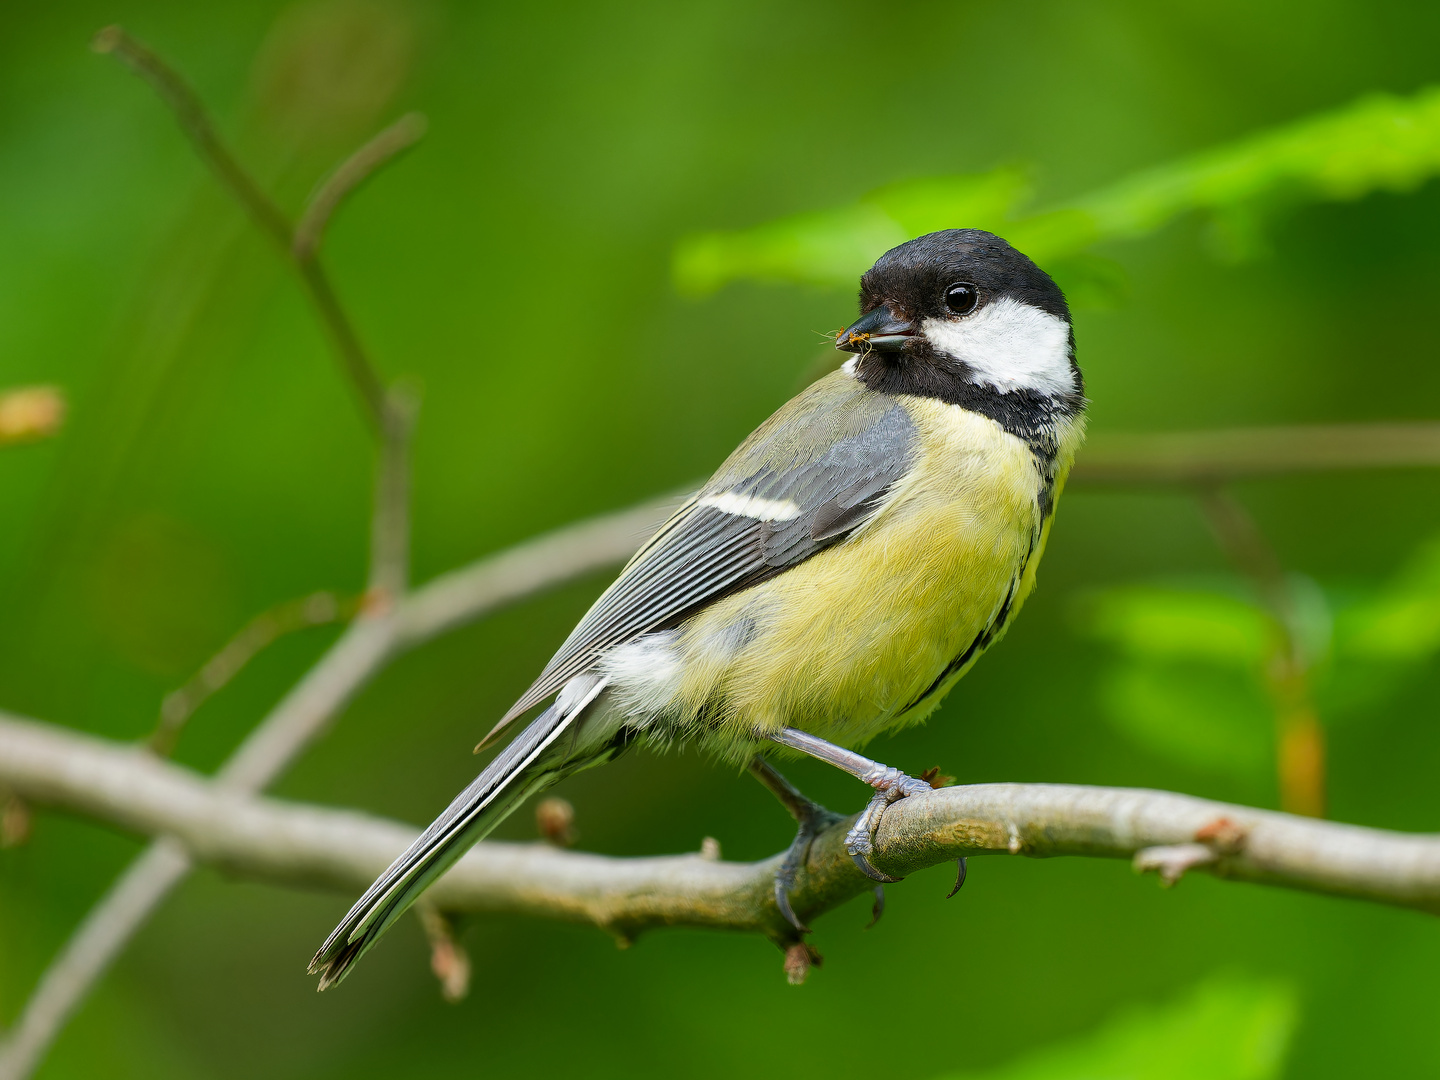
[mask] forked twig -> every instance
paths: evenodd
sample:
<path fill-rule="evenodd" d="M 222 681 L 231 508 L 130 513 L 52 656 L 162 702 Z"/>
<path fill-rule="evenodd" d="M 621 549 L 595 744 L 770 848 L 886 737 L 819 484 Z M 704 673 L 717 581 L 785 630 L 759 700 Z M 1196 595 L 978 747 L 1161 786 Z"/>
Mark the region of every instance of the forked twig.
<path fill-rule="evenodd" d="M 379 450 L 371 547 L 370 586 L 382 601 L 366 611 L 243 743 L 219 771 L 216 783 L 235 793 L 255 792 L 274 780 L 385 661 L 398 639 L 395 616 L 409 578 L 408 445 L 415 414 L 414 396 L 402 388 L 387 392 L 316 255 L 324 227 L 345 195 L 398 150 L 371 154 L 320 188 L 327 200 L 324 210 L 311 215 L 303 253 L 297 253 L 290 220 L 228 150 L 196 94 L 176 72 L 145 45 L 116 25 L 95 35 L 94 50 L 115 55 L 153 87 L 171 110 L 202 160 L 294 266 L 377 435 Z M 47 972 L 0 1049 L 0 1080 L 20 1080 L 32 1071 L 79 1002 L 149 915 L 189 871 L 189 859 L 163 839 L 156 841 L 93 908 Z M 419 136 L 413 120 L 400 128 L 400 135 Z M 386 146 L 397 141 L 393 127 Z"/>
<path fill-rule="evenodd" d="M 245 169 L 221 139 L 202 102 L 182 77 L 150 49 L 116 25 L 99 30 L 91 43 L 96 52 L 115 55 L 156 90 L 203 161 L 296 270 L 324 326 L 344 370 L 359 395 L 367 418 L 378 434 L 385 432 L 387 401 L 386 389 L 317 257 L 324 230 L 340 202 L 365 179 L 424 134 L 423 120 L 411 114 L 382 132 L 349 158 L 319 191 L 302 219 L 303 230 L 293 228 L 289 218 Z"/>
<path fill-rule="evenodd" d="M 341 203 L 380 168 L 417 143 L 424 134 L 429 123 L 421 113 L 408 113 L 377 134 L 337 168 L 312 196 L 295 227 L 291 247 L 295 258 L 302 261 L 315 257 L 330 219 Z"/>

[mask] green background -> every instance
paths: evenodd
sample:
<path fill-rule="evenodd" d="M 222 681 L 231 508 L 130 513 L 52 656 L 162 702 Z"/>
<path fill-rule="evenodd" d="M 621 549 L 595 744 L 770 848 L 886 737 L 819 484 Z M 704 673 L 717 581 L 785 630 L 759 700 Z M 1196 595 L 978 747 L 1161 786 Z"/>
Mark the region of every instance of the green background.
<path fill-rule="evenodd" d="M 673 489 L 702 474 L 828 360 L 824 335 L 853 316 L 848 293 L 742 283 L 701 299 L 678 296 L 668 274 L 679 238 L 845 202 L 892 180 L 1026 163 L 1049 202 L 1079 194 L 1146 166 L 1381 90 L 1407 94 L 1440 78 L 1440 8 L 1385 3 L 687 4 L 189 4 L 73 1 L 0 14 L 0 385 L 59 383 L 73 404 L 61 438 L 0 453 L 0 707 L 121 739 L 149 732 L 161 701 L 254 612 L 315 589 L 361 587 L 371 452 L 358 412 L 293 281 L 199 166 L 148 88 L 85 45 L 100 25 L 119 20 L 191 77 L 241 151 L 290 209 L 355 142 L 408 108 L 430 116 L 430 135 L 340 212 L 326 253 L 336 280 L 387 375 L 413 375 L 425 394 L 416 446 L 415 573 L 420 580 L 545 529 Z M 1091 1030 L 1122 1006 L 1170 997 L 1220 970 L 1294 985 L 1301 1016 L 1286 1075 L 1424 1077 L 1440 1074 L 1440 932 L 1428 916 L 1194 878 L 1167 894 L 1117 863 L 975 859 L 966 891 L 948 903 L 943 867 L 891 888 L 886 919 L 870 932 L 863 901 L 819 920 L 814 941 L 827 960 L 802 988 L 785 985 L 778 952 L 758 938 L 659 932 L 623 952 L 593 929 L 496 918 L 468 928 L 475 983 L 463 1005 L 443 1005 L 411 919 L 340 990 L 317 997 L 303 965 L 352 898 L 288 892 L 197 873 L 143 932 L 58 1044 L 42 1077 L 342 1077 L 447 1074 L 867 1076 L 893 1068 L 921 1077 L 988 1067 Z M 1236 265 L 1211 258 L 1198 220 L 1101 252 L 1124 268 L 1125 297 L 1075 316 L 1095 432 L 1434 417 L 1440 404 L 1435 298 L 1440 282 L 1440 185 L 1294 211 L 1271 229 L 1269 256 Z M 1225 570 L 1194 503 L 1178 494 L 1072 492 L 1063 502 L 1037 594 L 1015 627 L 924 728 L 873 745 L 877 757 L 913 771 L 938 763 L 962 781 L 1027 780 L 1151 786 L 1274 806 L 1274 785 L 1252 771 L 1205 771 L 1152 753 L 1106 720 L 1100 703 L 1110 652 L 1075 629 L 1075 598 L 1100 586 Z M 390 667 L 275 789 L 282 795 L 426 821 L 473 773 L 469 748 L 523 688 L 606 580 L 598 575 L 441 639 Z M 787 843 L 792 825 L 759 785 L 689 754 L 637 755 L 569 782 L 584 847 L 617 855 L 692 850 L 713 834 L 729 858 L 760 858 Z M 1440 476 L 1397 472 L 1264 481 L 1238 489 L 1290 567 L 1343 590 L 1385 580 L 1440 523 Z M 139 844 L 88 823 L 44 813 L 28 846 L 0 853 L 0 1023 L 12 1020 L 46 961 Z M 1332 816 L 1400 829 L 1440 829 L 1435 663 L 1392 699 L 1330 731 Z M 334 636 L 323 629 L 285 639 L 195 717 L 177 758 L 211 769 Z M 835 808 L 856 809 L 864 792 L 822 767 L 794 767 L 795 780 Z M 527 836 L 523 813 L 501 835 Z"/>

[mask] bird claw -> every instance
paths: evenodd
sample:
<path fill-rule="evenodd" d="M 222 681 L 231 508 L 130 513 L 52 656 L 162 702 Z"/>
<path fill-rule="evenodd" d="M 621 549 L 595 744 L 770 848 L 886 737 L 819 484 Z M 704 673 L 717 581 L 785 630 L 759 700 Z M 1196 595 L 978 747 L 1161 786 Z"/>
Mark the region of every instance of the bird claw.
<path fill-rule="evenodd" d="M 794 886 L 798 865 L 808 854 L 809 842 L 813 837 L 805 838 L 803 828 L 776 873 L 774 880 L 774 894 L 777 907 L 784 918 L 801 934 L 807 934 L 811 932 L 810 928 L 797 917 L 789 898 L 789 892 Z M 792 853 L 804 838 L 804 853 L 792 863 Z"/>
<path fill-rule="evenodd" d="M 964 856 L 957 859 L 957 877 L 954 885 L 947 895 L 946 899 L 952 898 L 964 886 L 967 876 L 967 860 Z"/>
<path fill-rule="evenodd" d="M 798 814 L 799 826 L 795 839 L 787 850 L 775 874 L 774 883 L 774 894 L 777 907 L 785 920 L 803 935 L 812 931 L 795 913 L 789 895 L 795 884 L 799 871 L 805 864 L 815 837 L 826 827 L 839 819 L 838 815 L 813 802 L 808 802 Z"/>
<path fill-rule="evenodd" d="M 873 890 L 874 900 L 872 906 L 872 916 L 870 922 L 866 925 L 865 929 L 873 928 L 878 923 L 884 912 L 886 899 L 883 885 L 876 885 Z"/>
<path fill-rule="evenodd" d="M 880 883 L 896 883 L 904 879 L 887 875 L 875 868 L 869 861 L 867 853 L 859 852 L 851 852 L 850 854 L 853 862 L 866 876 Z"/>
<path fill-rule="evenodd" d="M 868 877 L 881 883 L 894 883 L 903 879 L 885 874 L 874 867 L 868 858 L 874 849 L 874 836 L 885 809 L 893 803 L 910 795 L 932 790 L 928 783 L 911 777 L 892 768 L 877 765 L 877 774 L 866 779 L 877 790 L 857 819 L 845 838 L 846 849 L 856 866 Z"/>

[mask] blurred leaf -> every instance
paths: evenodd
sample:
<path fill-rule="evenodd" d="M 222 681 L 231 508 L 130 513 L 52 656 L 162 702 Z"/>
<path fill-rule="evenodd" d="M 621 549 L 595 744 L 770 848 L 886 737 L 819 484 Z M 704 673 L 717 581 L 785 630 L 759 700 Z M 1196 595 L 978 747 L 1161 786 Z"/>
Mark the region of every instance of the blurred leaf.
<path fill-rule="evenodd" d="M 65 398 L 56 386 L 32 386 L 0 392 L 0 446 L 34 441 L 54 435 L 62 424 L 65 412 Z"/>
<path fill-rule="evenodd" d="M 1257 780 L 1269 772 L 1273 754 L 1273 710 L 1257 678 L 1226 670 L 1171 662 L 1122 663 L 1102 676 L 1101 702 L 1111 723 L 1137 743 L 1166 758 L 1189 767 Z"/>
<path fill-rule="evenodd" d="M 1420 549 L 1396 581 L 1372 601 L 1355 605 L 1343 612 L 1337 622 L 1337 650 L 1349 659 L 1418 662 L 1433 656 L 1440 648 L 1440 539 L 1433 539 Z"/>
<path fill-rule="evenodd" d="M 1274 718 L 1264 679 L 1264 665 L 1277 646 L 1277 628 L 1268 613 L 1235 594 L 1214 589 L 1141 585 L 1116 588 L 1087 597 L 1077 610 L 1084 633 L 1113 645 L 1123 658 L 1101 676 L 1100 699 L 1106 718 L 1133 741 L 1168 759 L 1193 768 L 1251 778 L 1263 777 L 1271 765 Z"/>
<path fill-rule="evenodd" d="M 1256 670 L 1273 649 L 1275 631 L 1268 615 L 1253 604 L 1218 592 L 1150 586 L 1128 586 L 1089 596 L 1080 611 L 1082 624 L 1092 636 L 1110 642 L 1126 654 L 1135 658 L 1203 660 L 1249 670 Z"/>
<path fill-rule="evenodd" d="M 945 1080 L 1227 1080 L 1269 1080 L 1280 1075 L 1299 1014 L 1295 993 L 1283 985 L 1236 977 L 1210 979 L 1168 1006 L 1133 1009 L 1116 1017 L 1089 1036 L 1024 1057 L 1009 1065 L 983 1073 L 951 1073 Z"/>
<path fill-rule="evenodd" d="M 1025 195 L 1026 181 L 1018 170 L 1003 168 L 987 174 L 931 178 L 888 186 L 868 194 L 853 206 L 796 215 L 741 232 L 703 234 L 686 239 L 675 252 L 674 275 L 678 288 L 690 294 L 710 292 L 731 280 L 747 277 L 775 281 L 795 280 L 827 286 L 850 288 L 880 253 L 920 233 L 932 231 L 958 219 L 1000 227 L 1011 207 Z"/>
<path fill-rule="evenodd" d="M 1265 252 L 1264 223 L 1279 209 L 1302 202 L 1352 200 L 1377 190 L 1409 192 L 1440 171 L 1440 88 L 1429 88 L 1409 98 L 1374 93 L 1336 111 L 1323 113 L 1136 174 L 1066 205 L 1024 217 L 1013 213 L 1026 192 L 1021 174 L 1011 167 L 971 176 L 921 179 L 892 185 L 863 197 L 852 207 L 788 217 L 747 230 L 703 234 L 682 241 L 675 253 L 674 274 L 678 287 L 691 292 L 711 291 L 735 279 L 786 280 L 848 288 L 882 252 L 917 234 L 958 225 L 1002 231 L 1020 249 L 1044 264 L 1069 259 L 1098 242 L 1147 235 L 1183 213 L 1202 209 L 1213 214 L 1212 245 L 1224 258 L 1241 259 Z"/>

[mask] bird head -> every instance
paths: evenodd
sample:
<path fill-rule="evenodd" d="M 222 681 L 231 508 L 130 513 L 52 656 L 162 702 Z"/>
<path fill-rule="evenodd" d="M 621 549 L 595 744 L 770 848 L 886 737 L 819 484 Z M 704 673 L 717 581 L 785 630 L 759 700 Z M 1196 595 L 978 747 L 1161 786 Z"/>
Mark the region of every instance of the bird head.
<path fill-rule="evenodd" d="M 1084 387 L 1075 359 L 1070 314 L 1062 291 L 1044 271 L 998 236 L 976 229 L 951 229 L 925 235 L 886 252 L 861 279 L 859 319 L 837 335 L 836 348 L 858 354 L 846 367 L 851 374 L 877 389 L 949 397 L 941 391 L 949 383 L 1003 395 L 1018 394 L 1079 404 Z"/>

